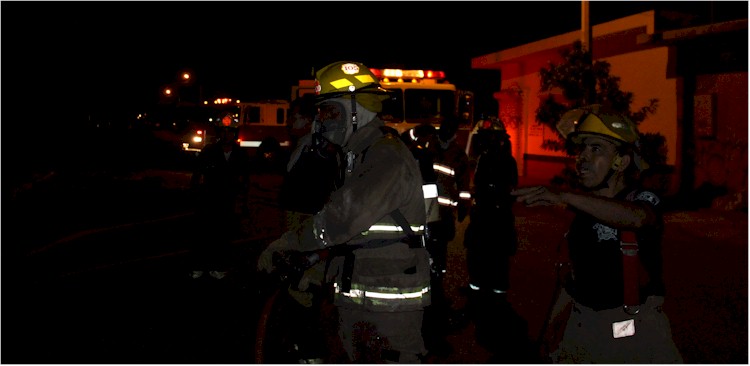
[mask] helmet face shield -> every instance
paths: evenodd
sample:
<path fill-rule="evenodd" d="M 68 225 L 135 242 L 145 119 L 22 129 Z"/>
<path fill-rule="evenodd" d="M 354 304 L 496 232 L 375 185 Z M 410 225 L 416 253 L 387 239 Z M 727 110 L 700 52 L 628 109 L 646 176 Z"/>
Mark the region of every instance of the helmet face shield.
<path fill-rule="evenodd" d="M 588 114 L 587 110 L 581 109 L 575 109 L 567 112 L 563 115 L 556 125 L 557 130 L 563 137 L 567 139 L 570 135 L 576 131 L 576 127 L 581 118 Z"/>

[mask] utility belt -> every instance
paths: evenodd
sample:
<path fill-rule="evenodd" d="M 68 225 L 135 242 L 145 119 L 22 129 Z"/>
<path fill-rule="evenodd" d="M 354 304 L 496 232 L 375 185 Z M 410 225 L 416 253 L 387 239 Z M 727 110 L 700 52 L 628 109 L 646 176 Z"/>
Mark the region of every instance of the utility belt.
<path fill-rule="evenodd" d="M 576 286 L 576 281 L 569 279 L 565 285 L 565 289 L 570 295 L 575 302 L 579 305 L 595 311 L 602 311 L 616 308 L 623 309 L 637 309 L 646 302 L 649 295 L 646 291 L 639 291 L 640 298 L 636 301 L 632 300 L 625 304 L 622 297 L 615 293 L 609 293 L 606 295 L 602 292 L 597 292 L 589 291 L 582 293 Z"/>
<path fill-rule="evenodd" d="M 581 312 L 605 312 L 618 311 L 621 313 L 628 312 L 624 310 L 623 305 L 599 306 L 589 306 L 576 300 L 574 296 L 573 299 L 574 308 Z M 649 307 L 654 308 L 657 306 L 661 306 L 663 302 L 663 296 L 657 295 L 649 295 L 640 302 L 641 303 L 636 306 L 640 309 L 649 308 Z M 661 302 L 658 302 L 658 299 L 661 299 Z"/>

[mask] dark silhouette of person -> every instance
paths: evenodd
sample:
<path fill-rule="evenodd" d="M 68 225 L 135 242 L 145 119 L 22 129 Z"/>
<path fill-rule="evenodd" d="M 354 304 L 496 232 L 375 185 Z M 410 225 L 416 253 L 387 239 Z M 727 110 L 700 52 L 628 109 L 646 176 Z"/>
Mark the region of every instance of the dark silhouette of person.
<path fill-rule="evenodd" d="M 212 278 L 222 279 L 227 274 L 231 257 L 231 242 L 240 235 L 240 215 L 247 210 L 248 186 L 251 163 L 248 152 L 237 143 L 238 130 L 232 115 L 225 115 L 222 119 L 222 124 L 216 127 L 217 139 L 204 147 L 198 156 L 198 162 L 191 179 L 191 186 L 198 194 L 197 216 L 200 227 L 206 228 L 198 231 L 201 236 L 198 247 L 194 248 L 191 274 L 192 278 L 200 278 L 207 270 Z"/>

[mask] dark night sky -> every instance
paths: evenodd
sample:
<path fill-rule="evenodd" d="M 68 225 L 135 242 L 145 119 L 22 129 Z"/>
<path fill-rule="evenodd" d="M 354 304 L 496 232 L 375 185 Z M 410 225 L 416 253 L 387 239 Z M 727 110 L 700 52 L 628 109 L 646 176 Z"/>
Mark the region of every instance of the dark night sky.
<path fill-rule="evenodd" d="M 2 1 L 2 87 L 4 127 L 31 110 L 35 119 L 61 126 L 79 123 L 90 115 L 122 116 L 127 119 L 157 102 L 161 88 L 176 79 L 180 70 L 191 69 L 206 92 L 221 92 L 246 100 L 273 98 L 289 99 L 291 85 L 297 80 L 309 77 L 311 69 L 342 59 L 359 60 L 372 67 L 401 65 L 405 67 L 443 69 L 452 81 L 460 86 L 481 90 L 476 73 L 470 70 L 470 58 L 579 29 L 581 1 L 471 2 L 360 2 L 356 1 L 310 2 L 26 2 Z M 651 9 L 673 8 L 698 14 L 707 21 L 712 17 L 716 20 L 747 18 L 747 2 L 635 2 L 592 1 L 590 5 L 591 25 Z"/>

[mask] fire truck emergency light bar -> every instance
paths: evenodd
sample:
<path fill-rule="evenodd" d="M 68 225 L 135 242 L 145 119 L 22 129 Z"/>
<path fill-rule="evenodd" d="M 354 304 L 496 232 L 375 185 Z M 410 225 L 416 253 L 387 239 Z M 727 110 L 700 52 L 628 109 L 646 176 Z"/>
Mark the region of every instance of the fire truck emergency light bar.
<path fill-rule="evenodd" d="M 393 69 L 375 69 L 371 68 L 370 70 L 373 74 L 379 78 L 407 78 L 430 79 L 444 79 L 446 74 L 442 71 L 424 70 L 415 70 Z"/>

